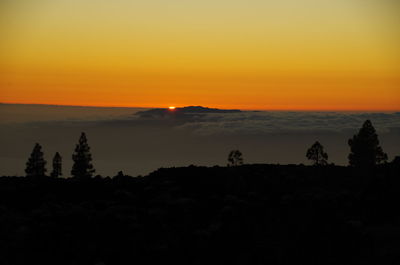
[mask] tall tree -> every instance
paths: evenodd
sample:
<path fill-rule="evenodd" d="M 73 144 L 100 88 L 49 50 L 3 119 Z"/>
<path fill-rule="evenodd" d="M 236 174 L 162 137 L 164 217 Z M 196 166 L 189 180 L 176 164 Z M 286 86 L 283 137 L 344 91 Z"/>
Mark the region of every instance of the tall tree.
<path fill-rule="evenodd" d="M 80 137 L 79 142 L 76 146 L 75 151 L 72 157 L 74 163 L 71 172 L 72 176 L 79 178 L 91 178 L 92 176 L 95 171 L 92 164 L 91 165 L 92 158 L 89 145 L 88 145 L 86 136 L 84 132 L 82 132 Z"/>
<path fill-rule="evenodd" d="M 243 164 L 243 158 L 242 153 L 238 150 L 233 150 L 229 153 L 228 158 L 228 166 L 238 166 Z"/>
<path fill-rule="evenodd" d="M 46 168 L 45 169 L 46 162 L 43 156 L 43 152 L 41 151 L 42 147 L 41 148 L 40 144 L 36 143 L 30 156 L 26 164 L 26 170 L 25 168 L 26 176 L 29 177 L 36 177 L 45 176 Z"/>
<path fill-rule="evenodd" d="M 314 161 L 314 165 L 327 165 L 328 155 L 324 150 L 323 146 L 317 141 L 307 150 L 306 156 L 308 159 Z"/>
<path fill-rule="evenodd" d="M 379 146 L 379 142 L 377 133 L 370 120 L 366 120 L 363 125 L 359 132 L 350 139 L 348 141 L 351 151 L 348 157 L 350 165 L 358 167 L 369 167 L 387 161 L 388 158 L 386 153 L 384 153 L 381 146 Z"/>
<path fill-rule="evenodd" d="M 62 158 L 58 152 L 57 151 L 53 159 L 52 166 L 53 164 L 53 169 L 51 173 L 51 176 L 54 177 L 58 177 L 62 175 Z"/>

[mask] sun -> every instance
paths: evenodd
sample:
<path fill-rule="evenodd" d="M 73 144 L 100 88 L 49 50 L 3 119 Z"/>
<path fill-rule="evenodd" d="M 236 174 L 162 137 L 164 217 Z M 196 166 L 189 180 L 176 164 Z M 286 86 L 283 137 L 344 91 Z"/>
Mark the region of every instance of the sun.
<path fill-rule="evenodd" d="M 170 110 L 175 110 L 177 108 L 175 106 L 171 106 L 167 108 Z"/>

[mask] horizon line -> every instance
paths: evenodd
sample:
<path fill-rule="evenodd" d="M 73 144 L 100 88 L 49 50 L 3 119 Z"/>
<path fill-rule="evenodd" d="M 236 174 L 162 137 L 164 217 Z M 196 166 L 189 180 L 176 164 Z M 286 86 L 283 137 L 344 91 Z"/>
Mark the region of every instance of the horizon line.
<path fill-rule="evenodd" d="M 266 109 L 246 108 L 224 108 L 208 106 L 198 105 L 193 105 L 189 104 L 184 106 L 173 106 L 177 108 L 181 108 L 191 106 L 200 106 L 210 108 L 216 108 L 224 110 L 229 110 L 234 109 L 246 111 L 280 111 L 284 112 L 284 111 L 307 112 L 399 112 L 400 109 L 316 109 L 318 108 L 312 109 L 292 109 L 270 108 Z M 65 107 L 74 107 L 97 108 L 133 108 L 150 109 L 155 108 L 168 109 L 169 106 L 166 105 L 161 107 L 159 106 L 140 106 L 118 105 L 87 105 L 61 104 L 39 103 L 32 103 L 10 102 L 0 102 L 0 104 L 7 105 L 29 105 L 42 106 Z"/>

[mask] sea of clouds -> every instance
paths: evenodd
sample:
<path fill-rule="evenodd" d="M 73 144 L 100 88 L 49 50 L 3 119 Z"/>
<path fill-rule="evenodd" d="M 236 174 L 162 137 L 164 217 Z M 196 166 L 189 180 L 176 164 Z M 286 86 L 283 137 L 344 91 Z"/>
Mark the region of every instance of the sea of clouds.
<path fill-rule="evenodd" d="M 82 131 L 86 132 L 93 155 L 95 168 L 99 174 L 113 176 L 120 170 L 132 175 L 146 174 L 160 167 L 196 165 L 226 165 L 227 154 L 233 149 L 240 149 L 244 155 L 245 163 L 309 163 L 304 156 L 307 148 L 317 140 L 323 144 L 329 155 L 329 161 L 338 164 L 346 165 L 349 148 L 347 142 L 359 129 L 367 119 L 371 120 L 377 131 L 384 151 L 388 153 L 390 159 L 400 154 L 400 112 L 309 112 L 245 111 L 237 113 L 208 113 L 181 115 L 167 115 L 159 117 L 143 117 L 137 113 L 146 109 L 120 108 L 103 108 L 15 105 L 0 104 L 0 143 L 2 147 L 0 154 L 0 175 L 23 175 L 26 161 L 35 143 L 39 142 L 43 147 L 50 171 L 52 155 L 59 151 L 63 157 L 64 176 L 68 176 L 72 165 L 71 157 L 76 143 Z"/>
<path fill-rule="evenodd" d="M 181 129 L 189 129 L 198 134 L 204 135 L 221 134 L 257 134 L 280 133 L 308 133 L 312 132 L 327 133 L 338 133 L 353 132 L 362 125 L 364 121 L 368 119 L 372 121 L 379 133 L 399 132 L 400 126 L 400 113 L 356 113 L 334 112 L 241 112 L 243 113 L 220 114 L 208 114 L 201 118 L 195 121 L 187 120 L 184 124 L 176 126 Z"/>

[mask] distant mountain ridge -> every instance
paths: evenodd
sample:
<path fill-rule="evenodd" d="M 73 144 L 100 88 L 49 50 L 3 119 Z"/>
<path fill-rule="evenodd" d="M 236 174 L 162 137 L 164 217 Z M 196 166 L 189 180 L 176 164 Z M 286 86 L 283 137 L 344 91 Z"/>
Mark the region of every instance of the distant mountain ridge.
<path fill-rule="evenodd" d="M 236 109 L 223 109 L 211 108 L 200 106 L 186 106 L 186 107 L 171 109 L 159 108 L 136 112 L 138 113 L 135 114 L 141 117 L 154 117 L 175 116 L 183 116 L 187 114 L 200 114 L 221 113 L 239 113 L 243 111 Z"/>

